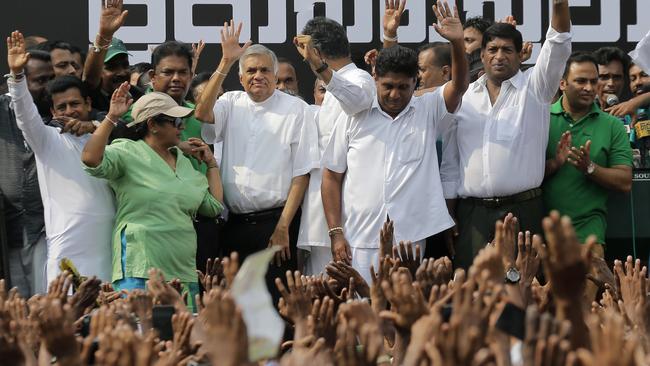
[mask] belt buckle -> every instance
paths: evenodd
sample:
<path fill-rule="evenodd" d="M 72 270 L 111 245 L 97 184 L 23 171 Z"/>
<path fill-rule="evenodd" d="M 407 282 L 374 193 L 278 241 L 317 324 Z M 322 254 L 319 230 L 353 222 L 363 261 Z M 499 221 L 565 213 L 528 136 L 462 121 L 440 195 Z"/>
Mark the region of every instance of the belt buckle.
<path fill-rule="evenodd" d="M 484 202 L 487 207 L 496 207 L 500 205 L 501 201 L 502 200 L 498 197 L 494 197 L 490 198 L 487 198 L 483 199 Z"/>

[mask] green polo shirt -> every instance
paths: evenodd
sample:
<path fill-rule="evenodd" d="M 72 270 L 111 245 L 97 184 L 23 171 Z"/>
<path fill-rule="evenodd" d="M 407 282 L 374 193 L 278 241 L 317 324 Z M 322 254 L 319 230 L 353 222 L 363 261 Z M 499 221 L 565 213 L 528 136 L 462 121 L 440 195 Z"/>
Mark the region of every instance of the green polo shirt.
<path fill-rule="evenodd" d="M 192 115 L 188 117 L 184 118 L 184 128 L 181 134 L 181 141 L 185 141 L 192 137 L 201 139 L 201 122 Z M 204 174 L 207 172 L 207 165 L 204 163 L 191 156 L 186 155 L 194 168 Z M 127 123 L 134 121 L 131 115 L 132 105 L 127 112 L 120 118 Z M 195 109 L 195 105 L 184 100 L 183 106 L 188 108 Z M 152 91 L 150 88 L 147 93 Z"/>
<path fill-rule="evenodd" d="M 577 147 L 584 146 L 587 140 L 591 140 L 590 157 L 593 162 L 599 166 L 608 167 L 619 165 L 632 166 L 632 153 L 627 133 L 623 124 L 616 118 L 604 112 L 594 103 L 590 112 L 578 121 L 574 121 L 570 115 L 564 111 L 562 104 L 563 97 L 551 106 L 551 114 L 548 144 L 546 154 L 546 160 L 555 158 L 557 145 L 564 131 L 570 131 L 572 138 L 572 146 Z M 552 176 L 545 180 L 542 187 L 547 210 L 557 210 L 563 215 L 568 215 L 572 220 L 578 237 L 583 243 L 589 235 L 596 235 L 599 243 L 605 243 L 608 190 L 594 182 L 573 166 L 567 162 Z"/>
<path fill-rule="evenodd" d="M 210 194 L 206 176 L 194 169 L 189 160 L 177 148 L 173 149 L 177 156 L 175 171 L 152 149 L 142 140 L 116 139 L 111 145 L 107 145 L 101 164 L 93 168 L 85 166 L 86 172 L 92 176 L 107 179 L 116 196 L 117 206 L 112 242 L 112 282 L 127 277 L 149 278 L 147 271 L 151 268 L 159 268 L 163 271 L 165 278 L 179 278 L 181 282 L 196 282 L 196 266 L 195 261 L 197 241 L 192 219 L 197 213 L 209 217 L 216 217 L 223 209 L 223 205 Z M 121 268 L 121 230 L 125 231 L 127 245 L 125 255 L 125 274 Z"/>

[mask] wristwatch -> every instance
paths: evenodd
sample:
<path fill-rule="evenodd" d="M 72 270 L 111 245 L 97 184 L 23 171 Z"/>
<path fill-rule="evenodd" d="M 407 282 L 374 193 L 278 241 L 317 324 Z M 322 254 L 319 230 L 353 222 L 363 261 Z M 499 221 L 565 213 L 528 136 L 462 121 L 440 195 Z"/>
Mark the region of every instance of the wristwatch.
<path fill-rule="evenodd" d="M 521 277 L 520 273 L 516 268 L 512 267 L 506 271 L 505 279 L 505 283 L 510 284 L 516 284 L 520 282 Z"/>
<path fill-rule="evenodd" d="M 587 167 L 587 172 L 586 170 L 587 175 L 592 175 L 595 170 L 596 167 L 594 163 L 592 162 L 591 161 Z"/>
<path fill-rule="evenodd" d="M 323 62 L 321 66 L 317 69 L 316 68 L 315 73 L 319 74 L 325 71 L 329 66 L 326 62 Z"/>

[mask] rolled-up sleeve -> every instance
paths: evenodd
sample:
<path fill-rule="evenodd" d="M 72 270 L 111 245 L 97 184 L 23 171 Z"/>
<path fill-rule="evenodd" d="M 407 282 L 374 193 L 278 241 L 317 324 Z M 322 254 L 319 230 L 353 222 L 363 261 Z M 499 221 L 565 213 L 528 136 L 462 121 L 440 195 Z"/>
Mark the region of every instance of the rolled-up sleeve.
<path fill-rule="evenodd" d="M 221 202 L 220 202 L 210 194 L 209 190 L 207 190 L 204 196 L 200 206 L 199 205 L 198 213 L 204 216 L 209 217 L 217 217 L 224 209 L 224 207 Z"/>
<path fill-rule="evenodd" d="M 214 124 L 202 123 L 201 130 L 201 136 L 204 141 L 209 144 L 214 144 L 223 141 L 223 132 L 229 117 L 229 113 L 231 105 L 231 93 L 225 93 L 217 100 L 213 108 L 214 118 Z"/>
<path fill-rule="evenodd" d="M 362 70 L 355 70 L 348 73 L 345 77 L 341 76 L 338 72 L 334 71 L 330 81 L 326 86 L 326 90 L 332 94 L 339 102 L 342 109 L 348 115 L 354 115 L 369 108 L 372 104 L 375 93 L 374 81 L 371 76 Z"/>
<path fill-rule="evenodd" d="M 549 27 L 546 36 L 546 40 L 543 45 L 535 65 L 532 69 L 532 73 L 530 79 L 530 90 L 540 102 L 547 103 L 551 103 L 558 89 L 566 63 L 571 53 L 571 42 L 572 36 L 570 32 L 560 33 Z"/>
<path fill-rule="evenodd" d="M 347 169 L 348 136 L 348 119 L 344 120 L 339 120 L 334 127 L 334 128 L 322 156 L 321 163 L 322 167 L 338 173 L 344 173 Z"/>
<path fill-rule="evenodd" d="M 121 159 L 122 151 L 119 140 L 115 142 L 115 143 L 106 147 L 101 163 L 95 167 L 91 167 L 81 163 L 83 168 L 89 175 L 97 178 L 101 178 L 109 180 L 115 180 L 121 177 L 123 173 L 122 158 Z"/>

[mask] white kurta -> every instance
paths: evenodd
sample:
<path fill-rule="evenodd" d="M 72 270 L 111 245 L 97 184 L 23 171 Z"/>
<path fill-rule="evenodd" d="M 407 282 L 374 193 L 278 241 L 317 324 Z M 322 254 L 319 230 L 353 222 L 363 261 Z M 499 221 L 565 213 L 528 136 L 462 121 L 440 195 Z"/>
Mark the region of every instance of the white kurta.
<path fill-rule="evenodd" d="M 215 124 L 202 124 L 202 137 L 206 142 L 211 144 L 223 141 L 221 169 L 225 203 L 230 211 L 237 214 L 250 213 L 283 206 L 287 200 L 292 178 L 309 173 L 318 161 L 316 133 L 313 118 L 305 117 L 307 104 L 298 98 L 276 90 L 268 99 L 259 103 L 255 102 L 243 91 L 226 92 L 217 100 L 214 107 Z"/>
<path fill-rule="evenodd" d="M 629 53 L 630 56 L 635 64 L 636 64 L 646 73 L 650 74 L 650 30 L 643 38 L 642 40 L 638 42 L 634 50 Z"/>
<path fill-rule="evenodd" d="M 454 222 L 449 215 L 443 196 L 439 173 L 436 146 L 437 135 L 447 129 L 452 120 L 446 108 L 442 88 L 419 97 L 413 97 L 404 110 L 394 120 L 383 111 L 375 98 L 371 109 L 348 118 L 345 122 L 336 125 L 322 159 L 323 167 L 338 173 L 345 173 L 342 190 L 342 222 L 345 236 L 353 249 L 379 249 L 379 232 L 388 215 L 395 224 L 395 240 L 417 242 L 453 226 Z"/>
<path fill-rule="evenodd" d="M 356 67 L 353 62 L 332 73 L 332 78 L 326 86 L 326 93 L 321 107 L 311 106 L 316 113 L 316 122 L 318 134 L 318 155 L 320 159 L 330 137 L 333 128 L 337 121 L 346 119 L 348 114 L 353 115 L 369 108 L 375 95 L 375 83 L 371 75 L 365 71 Z M 305 263 L 305 275 L 316 275 L 323 271 L 326 264 L 331 261 L 330 242 L 327 225 L 322 204 L 321 189 L 322 172 L 319 163 L 318 168 L 313 169 L 310 174 L 309 187 L 303 202 L 300 230 L 297 247 L 311 252 Z M 314 246 L 328 249 L 326 250 L 311 250 Z"/>
<path fill-rule="evenodd" d="M 41 195 L 43 202 L 48 253 L 47 260 L 47 283 L 51 282 L 59 272 L 59 261 L 64 257 L 69 258 L 83 276 L 96 276 L 104 281 L 111 281 L 111 242 L 115 211 L 114 196 L 106 181 L 89 176 L 82 168 L 81 157 L 82 150 L 90 135 L 78 137 L 71 134 L 61 134 L 59 129 L 44 124 L 28 91 L 25 78 L 17 83 L 8 82 L 17 124 L 35 155 Z"/>
<path fill-rule="evenodd" d="M 543 180 L 550 119 L 550 104 L 558 89 L 565 64 L 571 53 L 571 33 L 558 33 L 550 27 L 537 61 L 533 67 L 503 82 L 496 102 L 492 106 L 486 84 L 487 80 L 485 75 L 470 85 L 463 97 L 462 106 L 454 117 L 457 122 L 456 132 L 447 143 L 451 145 L 457 144 L 457 149 L 445 149 L 442 166 L 442 179 L 446 198 L 465 197 L 480 197 L 484 198 L 508 196 L 539 187 Z"/>

